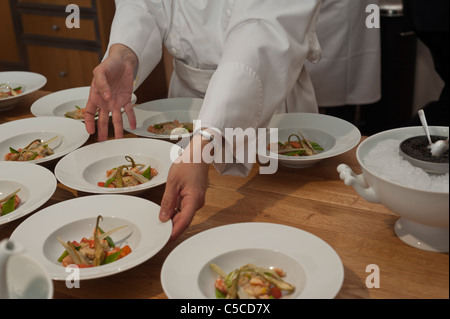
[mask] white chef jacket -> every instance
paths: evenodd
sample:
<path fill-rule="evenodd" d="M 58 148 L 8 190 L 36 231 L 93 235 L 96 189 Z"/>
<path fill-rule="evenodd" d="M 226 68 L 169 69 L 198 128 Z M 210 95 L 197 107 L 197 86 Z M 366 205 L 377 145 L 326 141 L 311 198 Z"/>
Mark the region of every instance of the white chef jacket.
<path fill-rule="evenodd" d="M 317 24 L 317 34 L 322 50 L 322 58 L 318 64 L 306 63 L 306 67 L 313 83 L 315 89 L 317 101 L 320 107 L 329 107 L 347 105 L 358 105 L 374 103 L 381 98 L 381 62 L 380 29 L 376 28 L 367 28 L 366 19 L 371 12 L 366 12 L 366 7 L 370 4 L 378 5 L 379 0 L 323 0 Z"/>
<path fill-rule="evenodd" d="M 169 97 L 200 97 L 205 99 L 199 117 L 203 128 L 214 128 L 224 132 L 225 128 L 266 128 L 275 112 L 317 112 L 318 108 L 312 84 L 304 66 L 306 60 L 315 61 L 320 60 L 320 48 L 314 31 L 321 0 L 123 0 L 116 0 L 116 12 L 112 26 L 109 46 L 115 43 L 121 43 L 132 49 L 138 57 L 137 88 L 161 60 L 163 44 L 174 59 L 174 69 L 169 90 Z M 216 168 L 223 174 L 247 175 L 252 165 L 248 163 L 241 165 L 216 164 Z"/>

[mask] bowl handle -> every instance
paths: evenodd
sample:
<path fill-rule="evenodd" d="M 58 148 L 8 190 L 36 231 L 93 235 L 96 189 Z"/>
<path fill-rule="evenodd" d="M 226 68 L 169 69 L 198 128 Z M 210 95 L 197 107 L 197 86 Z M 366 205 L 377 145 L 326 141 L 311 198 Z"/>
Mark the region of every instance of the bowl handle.
<path fill-rule="evenodd" d="M 347 186 L 352 186 L 356 190 L 358 194 L 366 200 L 370 202 L 376 203 L 380 203 L 380 201 L 374 190 L 367 183 L 362 175 L 356 175 L 353 171 L 348 165 L 344 164 L 340 164 L 337 168 L 337 170 L 340 174 L 340 179 L 344 181 Z"/>

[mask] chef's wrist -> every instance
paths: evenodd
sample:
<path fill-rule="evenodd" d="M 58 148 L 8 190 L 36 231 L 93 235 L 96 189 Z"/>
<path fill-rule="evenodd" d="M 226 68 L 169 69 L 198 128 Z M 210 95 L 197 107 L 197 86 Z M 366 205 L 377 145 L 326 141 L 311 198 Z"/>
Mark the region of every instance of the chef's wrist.
<path fill-rule="evenodd" d="M 213 142 L 209 139 L 204 137 L 204 135 L 200 134 L 200 132 L 197 133 L 199 134 L 194 134 L 191 141 L 192 150 L 192 154 L 197 156 L 197 157 L 193 159 L 198 162 L 200 156 L 200 158 L 202 163 L 206 163 L 204 156 L 204 151 L 208 144 L 212 143 Z M 213 156 L 214 152 L 214 148 L 213 147 L 209 150 L 211 150 L 211 156 Z"/>
<path fill-rule="evenodd" d="M 190 161 L 194 163 L 198 163 L 211 164 L 214 159 L 215 148 L 217 147 L 217 142 L 221 137 L 220 133 L 213 130 L 207 129 L 203 129 L 195 131 L 191 140 L 189 144 L 189 157 Z"/>
<path fill-rule="evenodd" d="M 123 44 L 118 43 L 114 43 L 116 44 L 111 45 L 109 53 L 110 56 L 116 56 L 120 58 L 124 63 L 130 64 L 133 70 L 137 68 L 138 62 L 138 58 L 136 54 L 132 49 L 127 46 Z"/>

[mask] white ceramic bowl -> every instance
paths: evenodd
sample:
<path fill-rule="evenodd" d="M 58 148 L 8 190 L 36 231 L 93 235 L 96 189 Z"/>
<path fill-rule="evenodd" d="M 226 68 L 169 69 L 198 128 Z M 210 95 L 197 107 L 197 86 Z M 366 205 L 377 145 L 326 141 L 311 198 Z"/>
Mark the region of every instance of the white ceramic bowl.
<path fill-rule="evenodd" d="M 65 117 L 66 112 L 74 110 L 76 105 L 81 108 L 85 108 L 89 97 L 90 88 L 89 86 L 85 86 L 58 91 L 44 96 L 33 103 L 30 109 L 31 112 L 35 117 L 48 116 Z M 137 98 L 133 93 L 131 101 L 132 105 L 136 104 Z"/>
<path fill-rule="evenodd" d="M 407 138 L 423 134 L 423 127 L 406 127 L 386 131 L 373 135 L 362 142 L 359 146 L 356 153 L 357 159 L 363 173 L 357 176 L 347 164 L 338 165 L 338 170 L 341 179 L 345 181 L 345 185 L 353 186 L 360 196 L 371 202 L 380 203 L 401 217 L 395 224 L 395 231 L 398 237 L 409 245 L 428 251 L 443 252 L 448 252 L 449 246 L 449 188 L 441 190 L 436 189 L 432 190 L 403 182 L 405 178 L 401 176 L 398 182 L 386 177 L 383 173 L 368 166 L 365 159 L 369 152 L 381 142 L 391 139 L 398 140 L 399 144 Z M 430 132 L 434 135 L 448 135 L 449 127 L 431 127 Z M 393 151 L 400 157 L 399 151 L 396 147 Z M 409 164 L 405 159 L 405 165 Z"/>
<path fill-rule="evenodd" d="M 9 109 L 14 107 L 21 99 L 28 94 L 40 89 L 47 83 L 46 77 L 40 74 L 31 72 L 19 71 L 12 71 L 8 72 L 0 72 L 0 84 L 6 84 L 13 88 L 22 87 L 22 93 L 18 95 L 0 99 L 0 111 Z"/>
<path fill-rule="evenodd" d="M 164 291 L 170 299 L 215 299 L 214 283 L 218 275 L 210 269 L 209 264 L 214 263 L 228 273 L 249 263 L 266 268 L 277 267 L 283 269 L 286 273 L 285 280 L 297 288 L 292 294 L 285 296 L 286 299 L 323 299 L 334 298 L 341 288 L 344 277 L 344 269 L 341 259 L 334 249 L 321 239 L 300 229 L 284 225 L 268 223 L 236 223 L 212 228 L 193 236 L 176 247 L 165 260 L 161 272 L 161 283 Z"/>
<path fill-rule="evenodd" d="M 348 122 L 338 118 L 322 114 L 308 113 L 288 113 L 274 115 L 269 125 L 270 128 L 278 128 L 275 132 L 271 132 L 259 137 L 258 143 L 263 143 L 265 147 L 271 142 L 285 142 L 291 134 L 298 134 L 299 129 L 306 139 L 317 143 L 325 150 L 318 154 L 310 156 L 304 156 L 296 157 L 277 154 L 269 151 L 264 147 L 258 146 L 258 155 L 260 160 L 265 163 L 269 161 L 277 160 L 283 166 L 295 168 L 303 168 L 311 166 L 325 159 L 333 157 L 349 151 L 358 144 L 361 138 L 360 132 L 355 126 Z"/>
<path fill-rule="evenodd" d="M 137 121 L 135 130 L 131 130 L 126 114 L 123 114 L 123 120 L 124 130 L 125 130 L 139 136 L 167 140 L 174 140 L 183 137 L 187 134 L 164 135 L 147 132 L 148 126 L 164 122 L 177 120 L 181 122 L 186 122 L 193 123 L 193 121 L 198 119 L 198 115 L 200 111 L 203 101 L 203 99 L 195 98 L 169 98 L 165 99 L 156 100 L 140 104 L 134 107 L 135 116 Z"/>
<path fill-rule="evenodd" d="M 48 272 L 44 269 L 42 265 L 33 258 L 25 253 L 12 255 L 7 262 L 7 278 L 9 298 L 12 299 L 52 299 L 54 289 L 52 280 Z"/>
<path fill-rule="evenodd" d="M 81 148 L 67 155 L 58 162 L 54 170 L 56 178 L 63 184 L 73 189 L 84 192 L 102 194 L 138 194 L 153 187 L 161 185 L 166 182 L 169 170 L 172 163 L 171 156 L 171 151 L 177 153 L 182 149 L 178 146 L 166 141 L 143 138 L 123 138 L 94 143 Z M 99 182 L 106 182 L 107 178 L 106 171 L 124 164 L 128 164 L 124 156 L 130 156 L 138 163 L 155 168 L 159 173 L 150 180 L 145 183 L 130 187 L 116 188 L 101 187 L 96 184 Z"/>
<path fill-rule="evenodd" d="M 3 198 L 20 188 L 18 195 L 21 201 L 18 207 L 12 212 L 6 215 L 0 216 L 0 225 L 8 223 L 12 221 L 23 217 L 37 209 L 49 200 L 56 190 L 57 185 L 57 181 L 53 173 L 48 169 L 39 165 L 31 165 L 21 162 L 12 162 L 0 161 L 0 198 Z"/>
<path fill-rule="evenodd" d="M 416 139 L 417 137 L 416 135 L 415 137 L 409 138 L 403 141 L 400 145 L 400 154 L 413 165 L 421 168 L 425 171 L 431 174 L 446 174 L 449 170 L 449 162 L 435 162 L 422 160 L 414 157 L 409 154 L 405 153 L 401 146 L 407 145 L 411 139 Z M 425 140 L 427 139 L 426 135 L 420 136 L 419 137 Z M 431 149 L 430 152 L 431 155 Z"/>
<path fill-rule="evenodd" d="M 5 123 L 0 125 L 0 161 L 4 161 L 4 156 L 10 152 L 10 146 L 16 149 L 24 147 L 34 140 L 39 139 L 46 141 L 53 140 L 48 145 L 54 150 L 54 154 L 38 159 L 27 161 L 29 163 L 39 164 L 52 161 L 61 157 L 75 150 L 84 144 L 88 140 L 89 136 L 83 123 L 66 118 L 46 117 L 36 117 L 34 118 L 28 118 Z M 52 140 L 55 136 L 56 139 Z"/>
<path fill-rule="evenodd" d="M 172 230 L 172 222 L 163 223 L 159 219 L 160 206 L 143 198 L 125 195 L 92 195 L 66 200 L 44 208 L 23 221 L 11 234 L 11 240 L 22 244 L 28 255 L 38 261 L 46 270 L 53 280 L 67 280 L 71 273 L 57 260 L 65 250 L 56 237 L 59 237 L 64 241 L 80 240 L 91 235 L 95 225 L 97 216 L 101 214 L 103 218 L 99 226 L 105 231 L 126 225 L 126 227 L 112 234 L 111 238 L 118 246 L 129 245 L 133 251 L 128 255 L 117 261 L 97 267 L 84 268 L 80 269 L 79 280 L 85 280 L 99 278 L 116 274 L 132 268 L 148 260 L 160 251 L 168 241 Z"/>

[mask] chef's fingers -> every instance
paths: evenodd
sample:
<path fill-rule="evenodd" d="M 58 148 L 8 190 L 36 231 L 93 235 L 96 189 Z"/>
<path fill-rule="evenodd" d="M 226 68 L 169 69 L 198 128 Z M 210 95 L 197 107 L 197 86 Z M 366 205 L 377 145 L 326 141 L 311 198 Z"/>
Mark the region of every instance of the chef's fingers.
<path fill-rule="evenodd" d="M 97 123 L 98 137 L 98 141 L 103 141 L 107 139 L 108 137 L 109 114 L 109 112 L 107 108 L 103 109 L 100 109 L 99 111 Z"/>
<path fill-rule="evenodd" d="M 177 239 L 190 225 L 197 210 L 197 205 L 194 203 L 189 203 L 185 205 L 181 204 L 182 206 L 181 210 L 173 217 L 173 227 L 171 236 L 169 240 L 172 241 Z M 186 199 L 184 197 L 182 201 Z"/>
<path fill-rule="evenodd" d="M 115 138 L 122 138 L 123 136 L 123 126 L 122 113 L 120 109 L 115 109 L 114 107 L 114 109 L 112 112 L 112 121 L 114 129 Z"/>
<path fill-rule="evenodd" d="M 178 204 L 178 190 L 170 183 L 166 183 L 166 188 L 162 198 L 161 203 L 159 218 L 162 222 L 166 222 L 172 218 L 172 217 L 176 212 L 176 211 Z"/>
<path fill-rule="evenodd" d="M 93 79 L 91 85 L 90 91 L 89 92 L 89 96 L 85 109 L 84 116 L 84 120 L 86 129 L 89 134 L 94 134 L 95 132 L 95 118 L 97 111 L 97 104 L 102 100 L 98 94 L 98 92 L 96 88 L 95 79 Z"/>
<path fill-rule="evenodd" d="M 124 108 L 125 112 L 125 113 L 127 116 L 128 121 L 129 125 L 132 130 L 136 129 L 136 119 L 133 106 L 130 101 Z"/>
<path fill-rule="evenodd" d="M 94 134 L 95 132 L 95 118 L 96 108 L 93 104 L 92 101 L 89 108 L 89 111 L 87 106 L 84 115 L 84 120 L 86 129 L 89 134 Z M 89 107 L 89 103 L 88 101 L 88 105 Z"/>

